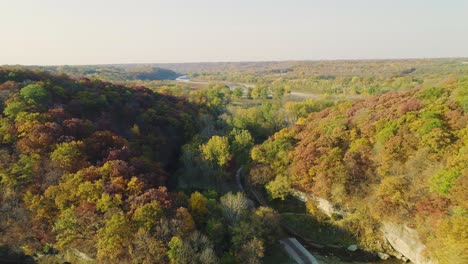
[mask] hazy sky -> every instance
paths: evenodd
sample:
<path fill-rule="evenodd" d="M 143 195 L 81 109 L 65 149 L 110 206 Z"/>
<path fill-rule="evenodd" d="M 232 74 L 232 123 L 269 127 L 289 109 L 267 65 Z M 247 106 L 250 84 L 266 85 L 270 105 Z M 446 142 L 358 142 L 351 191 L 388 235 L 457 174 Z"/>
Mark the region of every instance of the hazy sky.
<path fill-rule="evenodd" d="M 468 0 L 228 0 L 126 0 L 0 0 L 0 64 L 77 64 L 179 62 L 218 61 L 332 59 L 442 57 L 468 57 Z"/>

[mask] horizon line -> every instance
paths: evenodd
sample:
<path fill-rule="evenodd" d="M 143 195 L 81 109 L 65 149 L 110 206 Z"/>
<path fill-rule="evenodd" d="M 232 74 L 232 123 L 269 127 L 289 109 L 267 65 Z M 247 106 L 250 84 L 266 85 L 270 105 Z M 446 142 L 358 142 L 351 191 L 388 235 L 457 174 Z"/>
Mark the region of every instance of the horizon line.
<path fill-rule="evenodd" d="M 230 63 L 268 63 L 291 62 L 317 62 L 340 61 L 387 61 L 410 60 L 429 60 L 458 59 L 468 59 L 468 57 L 460 56 L 451 56 L 447 57 L 408 57 L 386 58 L 355 58 L 347 59 L 341 58 L 319 59 L 296 59 L 274 60 L 260 60 L 218 61 L 194 61 L 172 62 L 125 62 L 107 63 L 85 64 L 4 64 L 0 65 L 0 67 L 16 66 L 33 67 L 48 67 L 71 66 L 103 66 L 126 65 L 145 65 L 168 64 L 207 64 Z"/>

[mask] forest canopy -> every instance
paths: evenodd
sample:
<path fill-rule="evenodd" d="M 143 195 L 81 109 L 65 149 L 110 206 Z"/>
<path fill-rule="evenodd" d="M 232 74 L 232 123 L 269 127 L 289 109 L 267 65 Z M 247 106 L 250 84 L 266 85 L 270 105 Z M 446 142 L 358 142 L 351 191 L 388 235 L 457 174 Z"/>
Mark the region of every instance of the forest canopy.
<path fill-rule="evenodd" d="M 0 68 L 0 258 L 11 255 L 23 260 L 33 258 L 41 263 L 57 262 L 146 263 L 260 263 L 289 257 L 279 248 L 278 239 L 294 235 L 314 249 L 318 244 L 321 254 L 334 254 L 352 244 L 360 249 L 352 259 L 366 261 L 384 254 L 399 256 L 382 234 L 386 222 L 414 229 L 426 247 L 426 254 L 442 263 L 455 263 L 466 260 L 466 219 L 468 82 L 466 78 L 466 66 L 455 59 L 433 60 L 349 61 L 329 62 L 282 62 L 142 65 L 19 67 Z M 196 80 L 156 80 L 153 74 L 166 73 L 160 66 L 187 73 Z"/>
<path fill-rule="evenodd" d="M 451 240 L 457 230 L 468 229 L 466 218 L 468 213 L 466 188 L 468 181 L 468 116 L 467 111 L 468 93 L 468 79 L 448 77 L 437 86 L 403 92 L 391 92 L 354 103 L 346 102 L 309 115 L 307 119 L 295 126 L 279 131 L 268 140 L 252 150 L 252 159 L 256 162 L 255 171 L 251 175 L 251 181 L 263 184 L 273 198 L 283 198 L 297 191 L 325 199 L 349 213 L 336 223 L 356 234 L 361 233 L 360 239 L 365 247 L 366 231 L 385 221 L 408 224 L 417 229 L 428 246 L 429 254 L 442 263 L 454 263 L 449 252 L 458 252 L 456 264 L 468 259 L 466 244 L 467 239 L 466 232 L 458 233 L 459 240 Z M 268 171 L 274 177 L 263 179 L 261 171 Z"/>
<path fill-rule="evenodd" d="M 21 247 L 26 254 L 45 251 L 52 246 L 60 249 L 73 248 L 100 259 L 129 258 L 129 254 L 145 258 L 135 251 L 128 251 L 127 247 L 149 241 L 147 254 L 154 255 L 166 250 L 162 242 L 151 237 L 148 232 L 157 226 L 156 219 L 167 214 L 169 221 L 185 221 L 182 210 L 175 194 L 168 192 L 169 177 L 175 169 L 181 145 L 200 129 L 195 121 L 202 109 L 184 99 L 159 94 L 143 87 L 130 88 L 101 81 L 82 78 L 77 80 L 35 71 L 0 69 L 0 177 L 1 218 L 0 223 L 0 244 Z"/>

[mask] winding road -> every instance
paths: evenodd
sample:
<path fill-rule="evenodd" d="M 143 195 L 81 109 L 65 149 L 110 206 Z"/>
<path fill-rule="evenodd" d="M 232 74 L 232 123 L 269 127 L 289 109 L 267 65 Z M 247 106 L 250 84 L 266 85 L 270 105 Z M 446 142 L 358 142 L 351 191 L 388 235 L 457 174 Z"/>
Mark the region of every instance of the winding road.
<path fill-rule="evenodd" d="M 315 257 L 295 238 L 291 237 L 279 239 L 279 242 L 283 247 L 288 254 L 296 263 L 301 264 L 319 264 Z M 186 75 L 179 77 L 175 80 L 182 83 L 196 84 L 199 85 L 205 85 L 209 82 L 201 81 L 193 81 L 189 79 Z M 242 184 L 241 177 L 243 166 L 241 166 L 236 172 L 236 182 L 238 187 L 241 192 L 245 193 L 245 190 Z M 307 99 L 308 98 L 319 98 L 321 95 L 314 94 L 291 92 L 291 96 Z M 246 87 L 254 87 L 254 84 L 227 84 L 231 90 L 232 88 L 240 85 Z M 264 204 L 260 200 L 258 196 L 253 192 L 252 192 L 255 197 L 260 204 Z"/>

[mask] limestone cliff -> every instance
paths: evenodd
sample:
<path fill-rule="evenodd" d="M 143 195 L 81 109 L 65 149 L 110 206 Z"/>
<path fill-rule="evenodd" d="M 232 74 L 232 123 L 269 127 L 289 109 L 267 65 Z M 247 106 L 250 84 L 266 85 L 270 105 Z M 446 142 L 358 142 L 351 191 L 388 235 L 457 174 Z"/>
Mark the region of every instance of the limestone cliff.
<path fill-rule="evenodd" d="M 416 230 L 411 228 L 404 224 L 388 222 L 383 222 L 380 229 L 385 239 L 395 251 L 402 255 L 392 253 L 394 252 L 386 252 L 401 259 L 403 255 L 407 259 L 416 264 L 434 264 L 438 263 L 429 258 L 425 253 L 426 247 L 420 239 Z M 309 200 L 313 200 L 318 208 L 324 213 L 329 216 L 336 215 L 346 216 L 346 212 L 339 209 L 326 199 L 320 198 L 312 195 L 296 191 L 292 194 L 298 199 L 305 202 Z"/>

